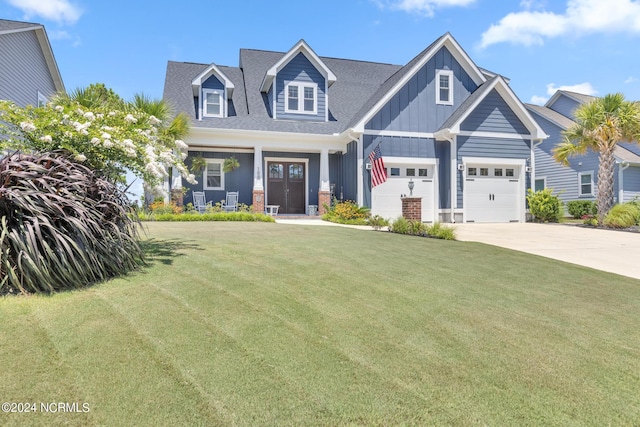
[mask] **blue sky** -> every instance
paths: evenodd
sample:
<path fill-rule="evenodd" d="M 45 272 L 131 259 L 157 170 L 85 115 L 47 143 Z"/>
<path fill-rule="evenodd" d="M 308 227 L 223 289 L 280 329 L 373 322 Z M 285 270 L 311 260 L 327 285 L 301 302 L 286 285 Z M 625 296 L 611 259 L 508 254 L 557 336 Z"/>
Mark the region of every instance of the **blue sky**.
<path fill-rule="evenodd" d="M 356 59 L 397 64 L 405 64 L 438 37 L 449 30 L 478 65 L 510 78 L 512 88 L 523 102 L 542 103 L 559 87 L 594 95 L 621 91 L 629 99 L 640 100 L 640 61 L 637 47 L 640 40 L 640 1 L 624 0 L 406 0 L 281 0 L 274 2 L 259 0 L 208 1 L 36 0 L 0 0 L 0 18 L 44 23 L 67 90 L 97 82 L 105 83 L 126 99 L 139 92 L 158 98 L 162 96 L 167 60 L 238 66 L 239 48 L 286 51 L 302 38 L 321 56 Z"/>

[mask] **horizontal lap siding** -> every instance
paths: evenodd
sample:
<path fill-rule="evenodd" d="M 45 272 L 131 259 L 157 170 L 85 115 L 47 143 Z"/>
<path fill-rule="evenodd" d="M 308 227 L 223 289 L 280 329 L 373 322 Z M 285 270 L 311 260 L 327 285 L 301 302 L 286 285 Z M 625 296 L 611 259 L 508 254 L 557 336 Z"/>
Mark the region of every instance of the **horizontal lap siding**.
<path fill-rule="evenodd" d="M 521 121 L 496 90 L 494 88 L 485 98 L 473 111 L 469 116 L 461 125 L 461 130 L 466 131 L 478 131 L 525 134 L 529 133 L 526 127 Z"/>
<path fill-rule="evenodd" d="M 496 158 L 507 159 L 526 159 L 530 157 L 530 140 L 499 138 L 493 138 L 462 136 L 457 137 L 457 158 L 458 164 L 462 163 L 462 157 L 469 157 Z M 458 171 L 457 176 L 457 200 L 459 209 L 463 207 L 464 171 Z"/>
<path fill-rule="evenodd" d="M 564 166 L 555 160 L 552 155 L 552 150 L 563 140 L 562 129 L 553 123 L 534 113 L 534 117 L 538 123 L 550 137 L 534 148 L 535 162 L 535 175 L 537 179 L 546 178 L 546 187 L 554 190 L 554 194 L 559 196 L 561 200 L 565 202 L 578 199 L 578 172 L 594 171 L 594 186 L 597 181 L 598 158 L 596 154 L 590 153 L 570 158 L 570 166 Z M 588 199 L 591 197 L 581 197 Z"/>
<path fill-rule="evenodd" d="M 477 87 L 471 78 L 464 70 L 447 49 L 443 47 L 400 89 L 365 126 L 366 129 L 407 131 L 416 132 L 435 132 L 457 108 Z M 454 105 L 436 105 L 436 86 L 435 79 L 436 71 L 441 69 L 452 70 L 454 75 L 453 84 Z"/>
<path fill-rule="evenodd" d="M 299 53 L 286 65 L 278 73 L 276 79 L 276 109 L 277 119 L 325 121 L 326 104 L 325 85 L 325 80 L 323 76 L 303 54 Z M 285 90 L 287 84 L 294 81 L 304 83 L 317 83 L 317 115 L 304 114 L 285 113 L 285 109 L 286 95 Z M 299 104 L 301 107 L 303 100 L 303 94 L 299 93 Z"/>
<path fill-rule="evenodd" d="M 628 202 L 640 197 L 640 167 L 629 167 L 623 171 L 624 198 L 623 202 Z"/>
<path fill-rule="evenodd" d="M 35 31 L 24 31 L 15 33 L 0 35 L 0 99 L 10 100 L 23 107 L 27 105 L 37 105 L 38 99 L 37 91 L 40 91 L 44 96 L 49 97 L 55 92 L 55 86 L 52 79 L 36 35 Z"/>

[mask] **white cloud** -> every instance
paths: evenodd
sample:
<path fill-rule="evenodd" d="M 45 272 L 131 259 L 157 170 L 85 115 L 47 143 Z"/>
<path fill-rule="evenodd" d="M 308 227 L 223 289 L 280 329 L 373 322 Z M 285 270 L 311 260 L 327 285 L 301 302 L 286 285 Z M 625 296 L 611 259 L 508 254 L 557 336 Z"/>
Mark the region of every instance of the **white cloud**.
<path fill-rule="evenodd" d="M 25 15 L 25 19 L 32 19 L 31 16 L 38 16 L 58 23 L 73 24 L 79 19 L 82 14 L 82 10 L 76 6 L 72 4 L 67 0 L 6 0 L 9 4 L 23 11 Z"/>
<path fill-rule="evenodd" d="M 492 24 L 488 30 L 483 33 L 480 45 L 483 48 L 496 43 L 506 42 L 528 46 L 533 45 L 542 45 L 545 39 L 569 34 L 576 35 L 591 33 L 606 32 L 610 33 L 623 32 L 640 33 L 640 2 L 632 0 L 568 0 L 565 12 L 561 14 L 544 11 L 533 11 L 526 10 L 506 15 L 496 24 Z M 530 0 L 522 0 L 521 7 L 528 9 L 536 4 Z"/>
<path fill-rule="evenodd" d="M 539 96 L 535 95 L 531 98 L 530 102 L 533 104 L 539 105 L 543 105 L 547 102 L 549 98 L 547 97 Z"/>
<path fill-rule="evenodd" d="M 431 17 L 433 16 L 436 9 L 451 7 L 466 7 L 476 2 L 478 0 L 371 0 L 381 8 L 386 8 L 400 10 L 410 13 L 415 13 Z"/>
<path fill-rule="evenodd" d="M 624 81 L 625 85 L 626 84 L 634 83 L 638 81 L 638 78 L 631 76 Z"/>
<path fill-rule="evenodd" d="M 562 90 L 579 93 L 592 96 L 597 94 L 597 90 L 588 82 L 572 85 L 565 85 L 557 86 L 553 83 L 547 84 L 547 94 L 551 96 L 558 90 Z"/>

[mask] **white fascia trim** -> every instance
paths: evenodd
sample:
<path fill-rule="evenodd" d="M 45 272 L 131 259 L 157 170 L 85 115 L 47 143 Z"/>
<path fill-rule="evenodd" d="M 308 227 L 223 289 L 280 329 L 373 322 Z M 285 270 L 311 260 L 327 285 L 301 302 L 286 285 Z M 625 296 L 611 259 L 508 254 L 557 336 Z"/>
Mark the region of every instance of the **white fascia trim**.
<path fill-rule="evenodd" d="M 234 147 L 243 148 L 252 148 L 259 144 L 265 150 L 275 150 L 279 149 L 300 152 L 318 152 L 323 149 L 327 149 L 331 152 L 345 152 L 348 143 L 352 139 L 330 135 L 316 135 L 312 134 L 237 130 L 204 128 L 198 129 L 192 128 L 189 137 L 184 140 L 191 147 L 195 146 L 204 147 L 214 147 L 218 146 L 230 148 Z"/>
<path fill-rule="evenodd" d="M 245 153 L 254 153 L 254 149 L 248 148 L 238 148 L 216 147 L 210 147 L 202 146 L 190 145 L 187 152 L 222 152 Z"/>
<path fill-rule="evenodd" d="M 278 62 L 268 69 L 263 79 L 260 89 L 261 92 L 268 92 L 278 72 L 292 59 L 299 53 L 302 53 L 312 64 L 317 70 L 321 72 L 327 81 L 328 86 L 331 86 L 337 79 L 335 75 L 309 46 L 304 40 L 300 40 L 295 46 L 286 53 L 283 56 Z"/>
<path fill-rule="evenodd" d="M 363 133 L 364 135 L 383 136 L 413 137 L 423 138 L 427 138 L 434 139 L 436 134 L 427 132 L 412 132 L 404 131 L 382 130 L 371 130 L 365 129 Z"/>
<path fill-rule="evenodd" d="M 529 140 L 533 139 L 533 135 L 524 135 L 512 133 L 489 132 L 481 131 L 461 131 L 456 135 L 472 137 L 493 138 L 513 139 L 520 140 Z"/>
<path fill-rule="evenodd" d="M 25 30 L 35 30 L 40 46 L 55 87 L 58 92 L 64 93 L 66 90 L 54 55 L 46 32 L 43 26 L 39 26 L 30 28 Z"/>
<path fill-rule="evenodd" d="M 198 96 L 202 83 L 212 75 L 215 74 L 218 79 L 222 81 L 225 87 L 227 93 L 228 99 L 232 99 L 233 92 L 235 87 L 231 81 L 216 65 L 212 63 L 202 72 L 198 76 L 192 80 L 192 88 L 194 96 Z"/>
<path fill-rule="evenodd" d="M 451 35 L 447 32 L 412 68 L 404 77 L 391 88 L 353 128 L 357 131 L 362 132 L 366 123 L 419 71 L 443 46 L 447 48 L 461 66 L 478 86 L 488 80 L 485 76 Z"/>

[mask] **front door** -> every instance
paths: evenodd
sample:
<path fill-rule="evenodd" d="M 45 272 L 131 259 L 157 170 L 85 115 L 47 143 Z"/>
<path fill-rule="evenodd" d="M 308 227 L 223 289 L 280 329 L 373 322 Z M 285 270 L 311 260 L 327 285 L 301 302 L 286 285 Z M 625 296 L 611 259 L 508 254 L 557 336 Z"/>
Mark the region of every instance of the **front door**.
<path fill-rule="evenodd" d="M 273 162 L 268 162 L 267 201 L 267 205 L 280 205 L 279 213 L 296 214 L 305 214 L 305 163 L 301 162 L 283 162 L 275 161 Z"/>

